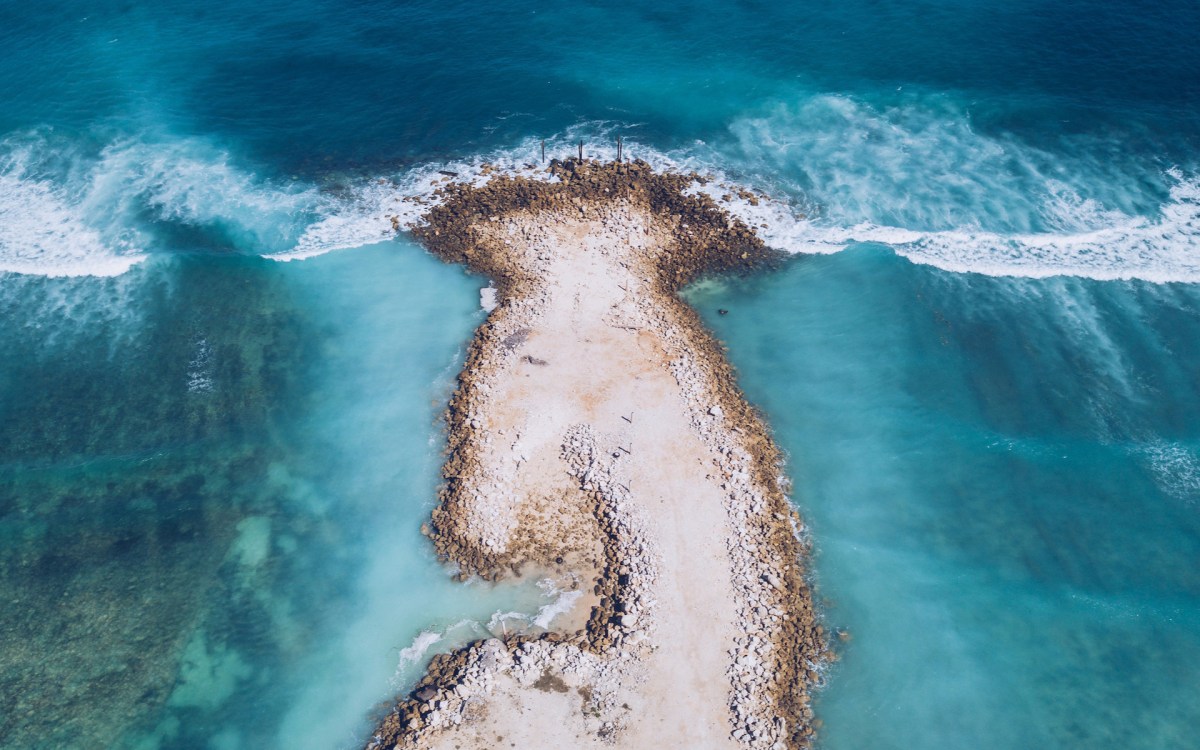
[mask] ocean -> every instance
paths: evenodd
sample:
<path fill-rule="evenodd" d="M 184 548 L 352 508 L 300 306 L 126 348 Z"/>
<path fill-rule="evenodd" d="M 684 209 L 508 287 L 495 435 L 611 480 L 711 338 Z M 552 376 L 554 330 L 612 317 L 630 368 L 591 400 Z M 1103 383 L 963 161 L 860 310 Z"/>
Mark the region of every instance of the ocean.
<path fill-rule="evenodd" d="M 434 504 L 443 435 L 438 421 L 480 310 L 481 279 L 432 259 L 391 224 L 412 222 L 442 170 L 478 177 L 485 162 L 521 172 L 547 155 L 612 158 L 619 135 L 628 154 L 661 167 L 711 173 L 714 194 L 756 191 L 732 209 L 791 257 L 779 271 L 746 279 L 706 279 L 684 292 L 726 346 L 750 400 L 763 410 L 787 456 L 793 497 L 815 541 L 814 576 L 828 630 L 844 632 L 816 703 L 823 748 L 1194 748 L 1200 713 L 1200 321 L 1200 6 L 1186 2 L 701 3 L 684 5 L 409 2 L 61 2 L 0 6 L 0 602 L 0 746 L 7 748 L 356 748 L 367 739 L 381 707 L 416 678 L 429 654 L 553 611 L 556 591 L 453 581 L 419 531 Z"/>

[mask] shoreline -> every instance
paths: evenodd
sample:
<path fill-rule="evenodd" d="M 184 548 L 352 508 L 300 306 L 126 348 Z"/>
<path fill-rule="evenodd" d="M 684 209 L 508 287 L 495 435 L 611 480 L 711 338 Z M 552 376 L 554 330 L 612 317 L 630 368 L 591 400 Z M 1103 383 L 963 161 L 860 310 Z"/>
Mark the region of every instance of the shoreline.
<path fill-rule="evenodd" d="M 548 167 L 557 183 L 500 175 L 480 187 L 450 183 L 415 234 L 433 254 L 491 278 L 497 306 L 476 331 L 446 415 L 448 439 L 439 500 L 426 531 L 441 558 L 457 566 L 459 578 L 505 579 L 531 567 L 571 578 L 583 587 L 586 624 L 577 629 L 489 639 L 434 658 L 425 677 L 380 724 L 368 747 L 433 747 L 450 735 L 458 746 L 482 746 L 483 728 L 500 726 L 513 737 L 525 730 L 502 717 L 534 708 L 555 719 L 526 738 L 552 747 L 592 742 L 621 746 L 670 731 L 656 723 L 702 716 L 699 744 L 751 748 L 810 747 L 814 734 L 809 692 L 831 652 L 817 619 L 806 574 L 809 550 L 799 517 L 788 502 L 780 454 L 761 415 L 743 398 L 723 349 L 675 292 L 701 275 L 760 270 L 780 260 L 747 226 L 707 197 L 683 192 L 699 176 L 655 173 L 647 164 L 567 160 Z M 706 501 L 679 513 L 639 480 L 660 478 L 673 503 Z M 697 693 L 662 694 L 676 672 L 696 681 Z M 583 357 L 602 352 L 589 367 L 557 362 L 575 346 Z M 630 376 L 646 384 L 603 388 L 595 383 Z M 660 409 L 657 424 L 643 428 L 637 410 Z M 560 705 L 573 687 L 582 707 L 564 712 Z M 643 461 L 634 441 L 649 436 L 651 458 Z M 712 677 L 719 666 L 723 681 L 719 707 Z M 661 452 L 677 444 L 681 460 Z M 592 287 L 570 276 L 592 274 Z M 700 468 L 681 469 L 681 461 L 699 461 Z M 615 405 L 634 409 L 613 419 Z"/>

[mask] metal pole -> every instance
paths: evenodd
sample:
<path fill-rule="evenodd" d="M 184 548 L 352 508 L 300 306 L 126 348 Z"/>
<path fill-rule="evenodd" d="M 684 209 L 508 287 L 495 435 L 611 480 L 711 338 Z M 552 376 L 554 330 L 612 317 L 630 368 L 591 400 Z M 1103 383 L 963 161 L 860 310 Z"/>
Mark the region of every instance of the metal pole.
<path fill-rule="evenodd" d="M 582 161 L 583 159 L 583 141 L 582 139 L 579 143 L 578 151 L 579 155 L 579 160 Z"/>
<path fill-rule="evenodd" d="M 544 165 L 545 162 L 545 142 L 544 138 L 541 142 L 541 160 Z"/>

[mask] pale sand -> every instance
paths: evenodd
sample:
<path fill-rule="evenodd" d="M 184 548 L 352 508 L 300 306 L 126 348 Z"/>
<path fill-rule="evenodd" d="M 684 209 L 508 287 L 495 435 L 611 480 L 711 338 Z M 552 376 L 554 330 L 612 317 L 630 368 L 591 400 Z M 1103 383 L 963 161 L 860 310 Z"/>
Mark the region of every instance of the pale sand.
<path fill-rule="evenodd" d="M 668 369 L 661 341 L 649 330 L 628 330 L 642 317 L 634 304 L 643 282 L 619 265 L 629 238 L 646 239 L 643 219 L 627 215 L 612 222 L 623 230 L 606 233 L 599 222 L 578 221 L 549 227 L 537 244 L 549 250 L 536 317 L 523 311 L 520 323 L 532 329 L 524 343 L 516 346 L 489 378 L 491 410 L 483 415 L 492 444 L 483 446 L 480 460 L 495 468 L 514 498 L 560 498 L 578 485 L 560 456 L 565 435 L 573 425 L 587 424 L 597 433 L 600 456 L 613 464 L 613 477 L 629 489 L 647 544 L 658 559 L 657 577 L 648 594 L 658 601 L 651 614 L 658 634 L 655 647 L 630 669 L 632 679 L 646 682 L 622 686 L 614 702 L 619 708 L 611 720 L 624 725 L 619 742 L 630 747 L 731 747 L 727 671 L 737 618 L 725 544 L 729 526 L 718 485 L 704 475 L 714 470 L 713 457 L 694 432 L 678 385 Z M 510 677 L 501 681 L 489 702 L 488 717 L 444 735 L 430 747 L 496 747 L 498 737 L 520 748 L 580 747 L 603 742 L 585 718 L 577 689 L 587 680 L 568 680 L 569 693 L 523 689 Z M 520 523 L 519 506 L 497 507 L 504 526 Z M 503 240 L 511 223 L 506 220 L 495 229 Z M 575 507 L 574 513 L 591 515 L 587 507 Z"/>
<path fill-rule="evenodd" d="M 376 745 L 441 748 L 698 747 L 792 748 L 799 717 L 781 715 L 771 664 L 801 656 L 780 651 L 775 632 L 798 613 L 789 611 L 782 581 L 799 576 L 798 545 L 774 550 L 754 530 L 794 521 L 769 502 L 770 492 L 755 479 L 753 452 L 763 438 L 727 420 L 720 399 L 729 397 L 699 356 L 704 343 L 661 296 L 653 271 L 656 256 L 670 248 L 674 231 L 634 202 L 612 201 L 553 211 L 511 212 L 473 226 L 478 247 L 520 271 L 523 281 L 507 285 L 478 340 L 479 356 L 463 385 L 461 470 L 444 506 L 435 515 L 439 547 L 470 567 L 478 552 L 493 564 L 532 565 L 578 581 L 588 594 L 551 629 L 565 627 L 563 641 L 487 641 L 459 655 L 453 680 L 421 695 L 418 731 L 390 738 L 381 734 Z M 609 598 L 587 631 L 574 632 L 599 602 L 591 584 L 600 583 Z"/>

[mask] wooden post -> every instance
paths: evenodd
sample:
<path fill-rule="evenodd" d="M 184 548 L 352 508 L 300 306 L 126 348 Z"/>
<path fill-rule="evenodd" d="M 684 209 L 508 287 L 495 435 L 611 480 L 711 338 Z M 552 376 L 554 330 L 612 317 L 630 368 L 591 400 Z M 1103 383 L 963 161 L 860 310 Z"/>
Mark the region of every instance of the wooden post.
<path fill-rule="evenodd" d="M 578 151 L 579 155 L 579 160 L 582 161 L 583 159 L 583 141 L 582 139 L 579 143 Z"/>
<path fill-rule="evenodd" d="M 541 142 L 541 160 L 544 165 L 545 162 L 545 142 L 544 138 Z"/>

